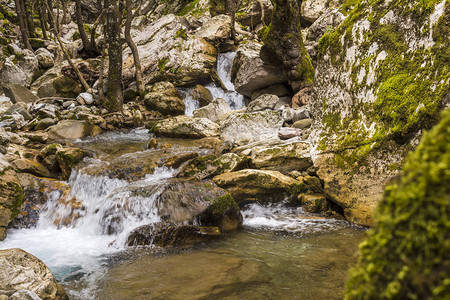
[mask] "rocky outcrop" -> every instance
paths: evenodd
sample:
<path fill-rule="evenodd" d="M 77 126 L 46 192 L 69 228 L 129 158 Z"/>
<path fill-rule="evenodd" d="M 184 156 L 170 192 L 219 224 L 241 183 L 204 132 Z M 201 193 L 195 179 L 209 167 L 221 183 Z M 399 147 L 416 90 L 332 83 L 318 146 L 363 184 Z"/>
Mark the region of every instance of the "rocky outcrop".
<path fill-rule="evenodd" d="M 155 22 L 149 25 L 136 35 L 133 39 L 137 45 L 142 67 L 145 82 L 169 81 L 178 86 L 182 86 L 192 84 L 200 79 L 208 77 L 216 62 L 217 51 L 213 46 L 204 39 L 196 36 L 192 36 L 188 33 L 189 25 L 187 21 L 182 17 L 171 15 L 166 15 Z M 129 50 L 124 51 L 124 58 L 128 58 Z"/>
<path fill-rule="evenodd" d="M 278 132 L 284 122 L 279 112 L 275 111 L 264 111 L 262 112 L 247 113 L 239 112 L 233 112 L 220 122 L 220 137 L 226 142 L 232 145 L 242 145 L 253 142 L 278 137 Z"/>
<path fill-rule="evenodd" d="M 6 229 L 10 221 L 19 213 L 23 198 L 23 191 L 21 186 L 12 167 L 6 160 L 3 154 L 0 154 L 0 240 L 3 240 L 6 236 Z"/>
<path fill-rule="evenodd" d="M 233 63 L 232 76 L 236 91 L 246 96 L 251 97 L 253 92 L 281 83 L 287 82 L 287 77 L 283 70 L 275 66 L 263 62 L 260 57 L 260 52 L 262 45 L 252 41 L 250 41 L 244 44 L 241 44 L 237 50 L 236 56 Z"/>
<path fill-rule="evenodd" d="M 26 49 L 22 49 L 15 44 L 10 44 L 8 47 L 9 51 L 13 53 L 13 55 L 7 58 L 0 70 L 0 81 L 3 83 L 11 83 L 29 87 L 32 82 L 35 78 L 38 72 L 39 66 L 38 59 L 31 50 Z"/>
<path fill-rule="evenodd" d="M 304 189 L 304 185 L 299 181 L 288 176 L 284 175 L 277 171 L 247 169 L 239 171 L 221 174 L 213 178 L 214 183 L 230 192 L 233 197 L 238 203 L 248 201 L 256 201 L 262 203 L 274 203 L 279 202 L 293 198 L 302 190 Z"/>
<path fill-rule="evenodd" d="M 435 123 L 440 110 L 447 105 L 444 100 L 448 95 L 450 81 L 445 57 L 433 54 L 449 48 L 449 40 L 443 37 L 443 33 L 448 31 L 446 20 L 450 7 L 443 1 L 428 6 L 419 1 L 401 1 L 376 4 L 363 1 L 350 14 L 341 26 L 321 37 L 315 79 L 310 105 L 315 120 L 312 136 L 316 144 L 315 164 L 318 169 L 317 173 L 325 182 L 325 192 L 329 198 L 343 207 L 347 219 L 361 225 L 373 225 L 373 212 L 381 197 L 384 183 L 392 176 L 396 174 L 407 152 L 415 146 L 422 131 Z"/>
<path fill-rule="evenodd" d="M 12 295 L 19 291 L 26 290 L 36 294 L 40 299 L 47 300 L 53 299 L 58 300 L 66 300 L 68 297 L 61 285 L 56 281 L 48 267 L 40 260 L 34 256 L 20 249 L 16 248 L 14 249 L 0 250 L 0 264 L 2 267 L 0 270 L 0 293 L 10 295 Z M 30 299 L 28 298 L 17 298 L 20 299 Z M 9 299 L 17 299 L 13 297 Z"/>
<path fill-rule="evenodd" d="M 206 118 L 193 118 L 183 115 L 163 120 L 158 123 L 150 130 L 159 136 L 173 137 L 184 138 L 200 138 L 218 136 L 219 132 L 219 125 Z"/>
<path fill-rule="evenodd" d="M 182 100 L 182 97 L 179 91 L 169 82 L 160 82 L 148 87 L 148 92 L 145 96 L 144 101 L 146 108 L 150 110 L 154 110 L 166 115 L 177 115 L 184 114 L 185 110 L 185 105 Z"/>

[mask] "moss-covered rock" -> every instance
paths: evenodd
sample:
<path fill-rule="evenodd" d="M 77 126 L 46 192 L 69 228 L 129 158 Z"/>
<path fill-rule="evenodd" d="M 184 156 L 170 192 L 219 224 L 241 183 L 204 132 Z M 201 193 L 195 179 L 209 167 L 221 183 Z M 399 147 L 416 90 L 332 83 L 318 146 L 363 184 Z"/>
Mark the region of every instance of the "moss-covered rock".
<path fill-rule="evenodd" d="M 169 82 L 159 82 L 151 86 L 147 87 L 148 92 L 145 96 L 144 101 L 146 108 L 150 110 L 154 110 L 166 115 L 179 115 L 184 114 L 185 110 L 185 105 L 182 100 L 182 97 L 179 91 Z"/>
<path fill-rule="evenodd" d="M 397 174 L 407 152 L 416 145 L 422 131 L 435 124 L 449 91 L 450 81 L 449 58 L 450 40 L 440 35 L 449 30 L 449 1 L 406 1 L 400 0 L 388 2 L 365 0 L 357 4 L 338 28 L 329 30 L 320 40 L 316 74 L 310 104 L 315 121 L 311 135 L 317 143 L 318 154 L 315 163 L 319 170 L 318 174 L 325 182 L 325 192 L 328 197 L 343 207 L 347 218 L 362 225 L 372 225 L 374 209 L 381 197 L 383 184 L 391 176 Z"/>
<path fill-rule="evenodd" d="M 352 270 L 350 279 L 347 285 L 346 299 L 446 299 L 450 293 L 450 288 L 448 272 L 450 268 L 450 244 L 449 240 L 450 224 L 450 155 L 450 110 L 443 113 L 443 119 L 435 128 L 425 135 L 416 150 L 407 157 L 401 177 L 391 182 L 385 189 L 384 199 L 378 207 L 375 227 L 370 231 L 367 240 L 360 245 L 361 256 L 357 266 Z"/>
<path fill-rule="evenodd" d="M 69 147 L 71 148 L 66 148 L 58 149 L 56 153 L 56 159 L 62 172 L 63 178 L 67 180 L 70 176 L 72 170 L 77 164 L 83 160 L 83 158 L 89 156 L 89 152 L 85 150 L 79 148 L 73 147 Z"/>
<path fill-rule="evenodd" d="M 208 137 L 217 136 L 219 132 L 218 133 L 219 126 L 215 123 L 205 118 L 193 118 L 183 115 L 163 120 L 158 123 L 150 130 L 159 136 L 173 137 L 186 138 L 201 138 Z"/>

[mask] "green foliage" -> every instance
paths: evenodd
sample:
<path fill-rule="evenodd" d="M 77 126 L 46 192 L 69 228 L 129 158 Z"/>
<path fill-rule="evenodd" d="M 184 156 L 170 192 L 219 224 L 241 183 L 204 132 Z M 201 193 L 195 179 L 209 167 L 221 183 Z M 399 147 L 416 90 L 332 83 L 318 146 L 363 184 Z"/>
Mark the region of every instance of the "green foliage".
<path fill-rule="evenodd" d="M 184 40 L 187 40 L 186 30 L 184 28 L 180 28 L 182 29 L 177 30 L 176 35 Z"/>
<path fill-rule="evenodd" d="M 164 72 L 166 66 L 169 61 L 167 58 L 163 58 L 158 60 L 158 69 L 160 73 Z"/>
<path fill-rule="evenodd" d="M 446 299 L 450 294 L 450 183 L 450 109 L 443 113 L 442 121 L 429 132 L 425 134 L 420 144 L 415 151 L 408 156 L 400 179 L 386 186 L 384 198 L 378 208 L 376 226 L 369 232 L 367 240 L 360 245 L 361 256 L 357 265 L 351 272 L 351 277 L 347 284 L 346 299 Z"/>

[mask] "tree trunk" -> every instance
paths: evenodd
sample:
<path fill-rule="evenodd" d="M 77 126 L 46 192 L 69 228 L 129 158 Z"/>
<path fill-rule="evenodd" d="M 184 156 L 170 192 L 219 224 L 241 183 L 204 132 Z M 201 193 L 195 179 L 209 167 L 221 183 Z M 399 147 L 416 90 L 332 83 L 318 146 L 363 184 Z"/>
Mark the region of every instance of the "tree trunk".
<path fill-rule="evenodd" d="M 81 0 L 77 0 L 75 1 L 76 7 L 76 20 L 78 28 L 83 45 L 84 49 L 89 57 L 93 57 L 93 51 L 92 51 L 90 42 L 84 28 L 84 24 L 82 19 L 82 15 Z"/>
<path fill-rule="evenodd" d="M 45 18 L 45 6 L 42 2 L 42 0 L 39 0 L 37 3 L 38 13 L 43 36 L 44 39 L 48 39 L 47 34 L 47 26 Z"/>
<path fill-rule="evenodd" d="M 103 106 L 110 112 L 122 111 L 123 107 L 122 82 L 122 53 L 120 37 L 121 12 L 119 0 L 105 0 L 104 8 L 107 10 L 106 17 L 106 23 L 107 41 L 109 46 L 108 50 L 109 58 L 109 66 L 106 98 L 103 103 Z"/>
<path fill-rule="evenodd" d="M 53 26 L 54 22 L 53 17 L 53 7 L 52 0 L 43 0 L 44 2 L 47 1 L 45 5 L 46 5 L 47 9 L 47 14 L 49 23 L 52 24 L 49 26 Z"/>
<path fill-rule="evenodd" d="M 131 28 L 131 24 L 133 17 L 131 6 L 131 0 L 126 0 L 126 6 L 127 16 L 125 24 L 125 38 L 128 45 L 133 55 L 135 69 L 137 86 L 140 97 L 143 97 L 145 93 L 145 88 L 143 80 L 142 71 L 138 50 L 136 45 L 132 39 L 130 32 Z"/>
<path fill-rule="evenodd" d="M 15 2 L 16 10 L 19 23 L 19 27 L 21 32 L 22 40 L 22 41 L 24 45 L 27 49 L 32 50 L 32 48 L 28 38 L 28 34 L 27 29 L 25 25 L 24 18 L 24 12 L 22 9 L 21 0 L 14 0 Z"/>
<path fill-rule="evenodd" d="M 236 36 L 235 19 L 235 15 L 240 6 L 241 2 L 240 0 L 227 0 L 227 12 L 228 14 L 231 18 L 231 38 L 233 41 L 235 45 L 236 43 Z"/>
<path fill-rule="evenodd" d="M 90 45 L 91 49 L 94 53 L 98 53 L 98 51 L 95 39 L 95 35 L 97 28 L 101 22 L 102 23 L 103 23 L 103 19 L 107 10 L 103 9 L 93 25 L 91 31 L 91 38 Z"/>
<path fill-rule="evenodd" d="M 33 9 L 31 1 L 23 0 L 24 11 L 26 12 L 27 20 L 27 24 L 29 36 L 30 37 L 32 38 L 35 37 L 35 28 L 33 18 Z"/>

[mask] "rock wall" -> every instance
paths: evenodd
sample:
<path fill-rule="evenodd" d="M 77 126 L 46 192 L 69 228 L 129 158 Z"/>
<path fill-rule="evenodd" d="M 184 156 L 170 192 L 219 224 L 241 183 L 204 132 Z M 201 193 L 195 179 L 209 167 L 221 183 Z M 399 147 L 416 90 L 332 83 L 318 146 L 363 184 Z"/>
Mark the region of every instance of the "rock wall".
<path fill-rule="evenodd" d="M 315 164 L 318 169 L 318 175 L 325 181 L 325 191 L 328 197 L 343 207 L 347 218 L 354 223 L 369 226 L 373 224 L 373 213 L 381 195 L 384 183 L 392 176 L 397 174 L 407 152 L 415 147 L 423 131 L 437 122 L 441 110 L 450 105 L 449 83 L 450 79 L 449 65 L 450 53 L 449 43 L 450 11 L 450 0 L 417 1 L 394 0 L 388 1 L 362 0 L 350 13 L 338 28 L 328 28 L 327 33 L 320 39 L 316 65 L 315 82 L 310 102 L 314 119 L 312 140 L 315 145 Z"/>

